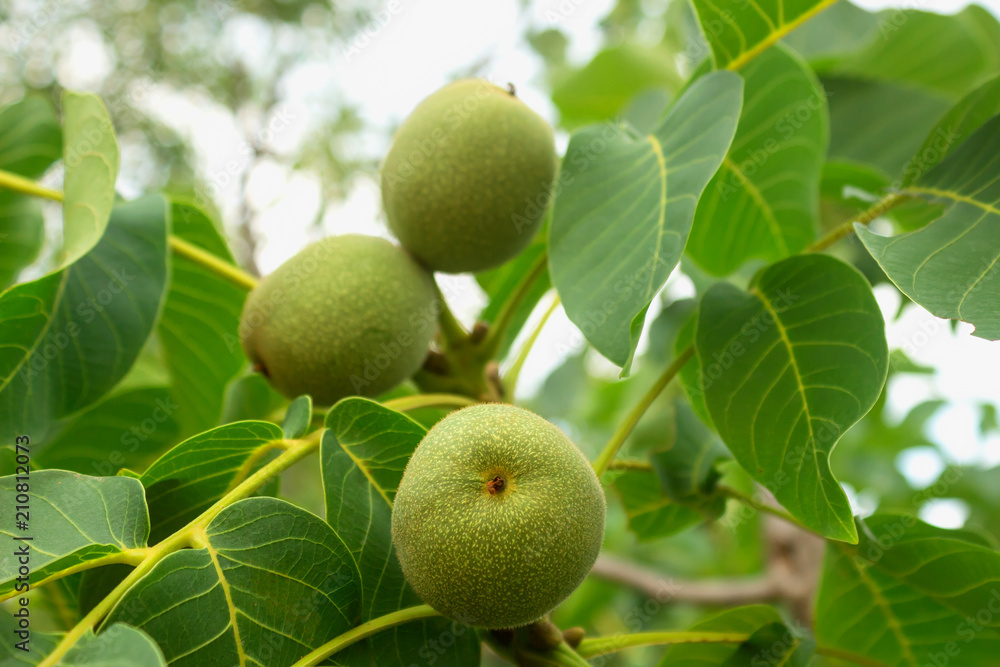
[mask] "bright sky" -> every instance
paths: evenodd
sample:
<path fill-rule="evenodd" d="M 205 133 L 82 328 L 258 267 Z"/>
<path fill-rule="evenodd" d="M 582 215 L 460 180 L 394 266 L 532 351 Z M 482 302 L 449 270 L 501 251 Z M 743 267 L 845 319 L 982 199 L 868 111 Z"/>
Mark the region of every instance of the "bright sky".
<path fill-rule="evenodd" d="M 610 11 L 614 0 L 545 0 L 534 3 L 526 16 L 518 11 L 519 2 L 471 3 L 466 0 L 396 0 L 382 3 L 378 21 L 356 39 L 350 52 L 335 46 L 322 62 L 304 63 L 286 74 L 286 101 L 279 119 L 259 119 L 258 127 L 275 120 L 272 144 L 278 152 L 298 146 L 310 127 L 310 105 L 331 94 L 353 102 L 377 132 L 359 138 L 356 147 L 361 153 L 379 158 L 387 150 L 389 132 L 424 97 L 475 63 L 485 62 L 487 76 L 497 82 L 514 82 L 522 99 L 551 121 L 557 114 L 539 87 L 540 65 L 523 38 L 527 27 L 559 26 L 570 37 L 569 60 L 584 64 L 602 44 L 597 22 Z M 888 326 L 890 347 L 903 347 L 915 361 L 940 368 L 934 379 L 917 376 L 899 378 L 890 389 L 890 412 L 898 420 L 910 407 L 929 397 L 947 397 L 952 403 L 931 425 L 931 434 L 953 461 L 1000 464 L 1000 437 L 984 442 L 977 433 L 979 401 L 1000 402 L 1000 345 L 972 337 L 964 324 L 955 335 L 948 326 L 914 305 Z M 292 173 L 271 162 L 257 166 L 250 180 L 251 205 L 259 212 L 257 229 L 262 239 L 258 260 L 263 271 L 271 271 L 317 235 L 356 232 L 386 235 L 377 183 L 365 178 L 357 179 L 345 202 L 328 210 L 321 232 L 305 228 L 318 209 L 320 185 L 314 177 Z M 151 85 L 145 107 L 185 134 L 198 150 L 206 178 L 216 181 L 218 197 L 229 220 L 237 209 L 235 177 L 223 178 L 228 164 L 235 160 L 238 174 L 247 168 L 234 120 L 222 109 L 158 85 Z M 558 309 L 536 345 L 521 377 L 520 394 L 531 394 L 564 357 L 582 348 L 583 337 Z M 88 87 L 94 75 L 110 65 L 83 31 L 76 47 L 69 49 L 59 80 L 67 87 Z M 267 57 L 261 23 L 249 19 L 231 24 L 221 36 L 250 64 Z M 483 303 L 483 296 L 470 277 L 442 277 L 458 315 L 469 323 Z M 913 480 L 932 480 L 944 463 L 938 452 L 909 453 L 900 465 Z M 945 0 L 904 1 L 855 0 L 865 8 L 904 7 L 949 12 L 957 11 L 968 3 Z M 926 518 L 943 526 L 963 522 L 964 508 L 946 503 L 930 510 Z M 888 319 L 896 312 L 899 297 L 889 288 L 876 290 Z M 668 285 L 671 295 L 684 296 L 691 292 L 685 277 L 674 275 Z M 594 370 L 616 374 L 617 369 L 593 354 Z M 120 187 L 131 197 L 127 171 L 123 169 Z M 980 1 L 997 14 L 1000 0 Z M 129 146 L 123 146 L 123 163 L 129 163 Z M 660 30 L 655 18 L 649 28 L 652 35 Z"/>

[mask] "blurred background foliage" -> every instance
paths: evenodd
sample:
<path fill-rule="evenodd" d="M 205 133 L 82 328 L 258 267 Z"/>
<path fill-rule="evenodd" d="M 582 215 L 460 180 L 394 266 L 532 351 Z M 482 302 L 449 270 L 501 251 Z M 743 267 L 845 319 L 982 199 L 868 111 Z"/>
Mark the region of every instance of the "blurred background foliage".
<path fill-rule="evenodd" d="M 12 103 L 33 90 L 56 102 L 65 84 L 95 90 L 106 100 L 124 150 L 119 189 L 125 197 L 160 189 L 200 197 L 219 208 L 234 251 L 243 265 L 255 272 L 257 236 L 249 177 L 259 161 L 313 176 L 323 185 L 312 223 L 319 224 L 327 208 L 342 202 L 358 179 L 375 177 L 378 157 L 360 147 L 365 133 L 389 134 L 332 93 L 311 94 L 306 101 L 307 129 L 286 142 L 267 141 L 267 125 L 286 101 L 294 78 L 323 67 L 334 51 L 342 53 L 372 19 L 374 9 L 361 4 L 328 4 L 305 0 L 92 0 L 88 2 L 10 0 L 0 10 L 0 104 Z M 944 111 L 969 90 L 1000 71 L 1000 23 L 987 11 L 974 5 L 951 17 L 896 9 L 874 14 L 842 1 L 785 40 L 811 64 L 828 92 L 831 117 L 829 161 L 824 173 L 821 226 L 830 227 L 870 204 L 869 194 L 887 186 Z M 599 25 L 602 45 L 588 62 L 572 63 L 567 53 L 569 38 L 557 21 L 542 26 L 526 22 L 523 42 L 540 64 L 538 86 L 548 92 L 563 133 L 595 121 L 623 118 L 641 130 L 650 127 L 708 52 L 687 1 L 618 0 Z M 933 522 L 943 502 L 952 528 L 962 524 L 1000 539 L 1000 471 L 988 467 L 1000 440 L 996 405 L 982 401 L 974 413 L 981 451 L 989 444 L 992 454 L 956 460 L 928 425 L 947 406 L 946 397 L 932 397 L 912 405 L 905 415 L 892 415 L 885 392 L 874 410 L 839 443 L 832 460 L 835 474 L 848 486 L 857 511 L 910 511 Z M 661 503 L 662 471 L 620 470 L 609 484 L 608 552 L 622 554 L 679 582 L 697 578 L 753 578 L 763 569 L 767 557 L 760 517 L 739 515 L 736 505 L 690 509 Z M 650 326 L 644 360 L 630 379 L 620 381 L 592 351 L 578 347 L 549 376 L 526 405 L 562 426 L 592 459 L 628 410 L 670 360 L 676 338 L 694 309 L 694 299 L 678 300 L 668 286 L 659 314 Z M 712 609 L 650 596 L 592 577 L 554 615 L 559 626 L 581 625 L 600 634 L 687 626 Z M 234 207 L 215 200 L 205 161 L 165 112 L 156 112 L 144 100 L 164 92 L 183 93 L 208 114 L 224 114 L 239 131 L 250 164 L 240 167 Z M 626 458 L 697 446 L 720 452 L 675 385 L 658 399 L 627 444 Z M 221 422 L 272 415 L 283 404 L 259 376 L 246 374 L 230 384 Z M 118 391 L 134 391 L 140 404 L 166 396 L 152 350 Z M 291 470 L 283 492 L 308 508 L 321 512 L 322 493 L 313 468 Z M 168 423 L 122 466 L 139 468 L 181 433 L 181 425 Z M 921 366 L 896 349 L 886 392 L 915 376 L 932 376 L 937 369 Z M 930 204 L 914 204 L 894 213 L 895 224 L 908 229 L 926 220 Z M 857 243 L 840 251 L 878 284 L 885 280 Z M 658 650 L 624 652 L 608 662 L 617 665 L 651 665 Z M 749 479 L 725 463 L 722 484 L 749 492 Z M 687 262 L 683 268 L 697 296 L 713 281 Z M 87 452 L 76 451 L 58 464 L 92 474 L 114 474 L 86 469 Z M 451 75 L 487 72 L 489 62 L 456 63 Z M 101 404 L 92 409 L 93 423 L 73 426 L 101 434 Z M 99 65 L 71 75 L 75 58 Z M 928 32 L 936 34 L 933 51 L 921 47 Z M 755 267 L 747 266 L 735 279 L 747 279 Z"/>

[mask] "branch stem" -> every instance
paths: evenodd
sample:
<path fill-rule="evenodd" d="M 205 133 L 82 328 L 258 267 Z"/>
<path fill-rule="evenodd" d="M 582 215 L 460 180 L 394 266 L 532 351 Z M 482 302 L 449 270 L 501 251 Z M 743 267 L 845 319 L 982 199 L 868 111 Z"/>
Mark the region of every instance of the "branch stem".
<path fill-rule="evenodd" d="M 531 350 L 536 342 L 549 319 L 561 302 L 560 298 L 557 293 L 552 302 L 534 329 L 525 341 L 507 372 L 504 378 L 504 385 L 509 396 L 513 397 L 519 375 Z"/>
<path fill-rule="evenodd" d="M 48 199 L 59 202 L 63 202 L 63 193 L 59 191 L 42 186 L 34 181 L 10 172 L 0 170 L 0 187 L 2 187 L 32 196 Z"/>
<path fill-rule="evenodd" d="M 436 286 L 440 310 L 438 319 L 441 333 L 448 349 L 452 349 L 463 346 L 468 342 L 469 334 L 455 316 L 451 310 L 439 286 Z"/>
<path fill-rule="evenodd" d="M 402 412 L 423 408 L 434 407 L 449 407 L 460 408 L 474 405 L 478 402 L 468 397 L 453 394 L 431 393 L 402 397 L 385 401 L 383 405 L 394 410 Z"/>
<path fill-rule="evenodd" d="M 253 289 L 258 282 L 256 278 L 248 273 L 216 256 L 174 235 L 169 235 L 169 245 L 176 253 L 202 265 L 248 291 Z M 61 191 L 51 189 L 40 185 L 36 182 L 6 171 L 0 170 L 0 186 L 15 191 L 32 196 L 39 197 L 61 202 L 65 199 Z"/>
<path fill-rule="evenodd" d="M 861 655 L 848 651 L 836 648 L 821 645 L 817 645 L 814 650 L 815 654 L 841 659 L 865 667 L 889 667 L 886 663 Z"/>
<path fill-rule="evenodd" d="M 747 506 L 758 511 L 770 514 L 783 520 L 803 530 L 816 535 L 821 538 L 826 539 L 826 537 L 806 526 L 790 514 L 781 509 L 755 499 L 751 496 L 727 486 L 720 485 L 717 490 L 726 496 L 737 500 Z"/>
<path fill-rule="evenodd" d="M 596 474 L 599 478 L 606 470 L 626 440 L 649 407 L 683 367 L 694 356 L 694 348 L 691 344 L 680 353 L 642 398 L 615 432 L 593 465 Z"/>
<path fill-rule="evenodd" d="M 249 291 L 255 288 L 258 282 L 257 278 L 213 254 L 174 235 L 169 235 L 170 248 L 176 253 L 207 268 L 238 286 Z"/>
<path fill-rule="evenodd" d="M 152 549 L 146 548 L 127 549 L 119 553 L 113 554 L 96 559 L 84 561 L 59 571 L 39 581 L 29 583 L 29 590 L 40 588 L 50 583 L 74 574 L 105 565 L 118 564 L 123 564 L 135 566 L 142 563 Z M 15 588 L 0 597 L 0 603 L 15 597 L 22 593 Z"/>
<path fill-rule="evenodd" d="M 489 328 L 489 332 L 480 347 L 480 358 L 488 359 L 492 358 L 500 348 L 505 335 L 518 309 L 526 298 L 534 284 L 544 273 L 547 268 L 547 254 L 543 253 L 536 260 L 509 298 L 504 304 Z"/>
<path fill-rule="evenodd" d="M 700 643 L 742 643 L 750 639 L 750 635 L 743 633 L 686 631 L 675 632 L 668 631 L 664 632 L 650 632 L 584 639 L 576 650 L 581 656 L 587 659 L 617 652 L 627 648 L 671 644 Z M 815 647 L 815 653 L 848 661 L 864 667 L 888 667 L 885 663 L 845 650 L 820 645 Z"/>
<path fill-rule="evenodd" d="M 287 450 L 246 479 L 186 526 L 154 546 L 147 549 L 144 557 L 134 570 L 64 636 L 54 650 L 39 663 L 39 667 L 54 667 L 88 631 L 92 631 L 99 622 L 108 615 L 134 584 L 151 571 L 158 562 L 171 553 L 191 544 L 192 537 L 203 532 L 209 523 L 228 506 L 249 496 L 271 477 L 283 471 L 316 449 L 320 443 L 323 429 L 319 429 L 303 439 L 291 441 Z"/>
<path fill-rule="evenodd" d="M 745 633 L 710 632 L 692 631 L 668 631 L 664 632 L 650 632 L 584 639 L 576 651 L 585 658 L 590 658 L 613 653 L 632 647 L 671 644 L 702 643 L 743 643 L 749 639 L 750 635 Z"/>
<path fill-rule="evenodd" d="M 804 252 L 819 252 L 826 249 L 838 241 L 850 235 L 854 230 L 854 224 L 867 225 L 896 206 L 911 198 L 907 195 L 892 193 L 887 195 L 867 209 L 851 219 L 837 226 L 826 235 L 808 247 Z"/>
<path fill-rule="evenodd" d="M 311 652 L 293 664 L 293 667 L 307 667 L 318 664 L 341 650 L 381 631 L 403 624 L 414 621 L 439 616 L 438 612 L 426 605 L 421 605 L 401 610 L 373 619 L 354 628 L 342 634 Z"/>

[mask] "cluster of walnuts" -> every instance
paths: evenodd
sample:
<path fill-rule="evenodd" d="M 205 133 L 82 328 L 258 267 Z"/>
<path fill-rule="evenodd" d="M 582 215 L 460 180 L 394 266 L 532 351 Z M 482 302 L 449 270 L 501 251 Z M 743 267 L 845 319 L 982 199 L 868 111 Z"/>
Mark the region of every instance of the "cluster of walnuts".
<path fill-rule="evenodd" d="M 508 90 L 481 80 L 460 80 L 427 97 L 400 127 L 382 168 L 382 197 L 389 225 L 402 246 L 364 235 L 333 236 L 313 243 L 262 280 L 246 301 L 240 333 L 248 359 L 288 398 L 308 393 L 322 406 L 352 395 L 377 396 L 412 376 L 424 364 L 437 328 L 439 295 L 431 272 L 459 273 L 489 270 L 516 256 L 532 241 L 541 221 L 557 168 L 552 128 Z M 603 538 L 605 499 L 599 481 L 581 451 L 554 425 L 523 409 L 503 404 L 482 404 L 453 413 L 433 426 L 409 461 L 392 508 L 392 537 L 404 576 L 424 602 L 450 618 L 488 629 L 520 627 L 541 618 L 576 588 L 595 562 Z"/>

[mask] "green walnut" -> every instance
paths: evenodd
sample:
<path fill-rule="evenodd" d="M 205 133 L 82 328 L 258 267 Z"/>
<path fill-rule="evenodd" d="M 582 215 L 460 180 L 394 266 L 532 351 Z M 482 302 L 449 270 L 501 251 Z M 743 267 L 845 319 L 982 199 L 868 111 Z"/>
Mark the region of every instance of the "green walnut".
<path fill-rule="evenodd" d="M 245 302 L 239 332 L 246 355 L 273 386 L 288 398 L 309 393 L 319 405 L 330 405 L 348 395 L 374 396 L 386 391 L 412 375 L 425 360 L 437 323 L 437 292 L 431 275 L 400 248 L 383 239 L 360 235 L 345 235 L 326 238 L 310 245 L 260 281 Z"/>
<path fill-rule="evenodd" d="M 427 433 L 408 463 L 396 494 L 392 514 L 392 538 L 405 578 L 425 603 L 444 615 L 474 626 L 494 629 L 524 626 L 542 617 L 573 592 L 592 568 L 602 544 L 606 505 L 601 485 L 584 455 L 557 427 L 529 411 L 511 405 L 486 404 L 466 408 L 444 418 Z"/>
<path fill-rule="evenodd" d="M 426 98 L 399 127 L 381 171 L 382 195 L 389 226 L 403 245 L 429 269 L 450 273 L 473 272 L 494 268 L 516 255 L 528 245 L 538 229 L 548 205 L 557 165 L 552 128 L 510 91 L 480 79 L 453 82 Z"/>

